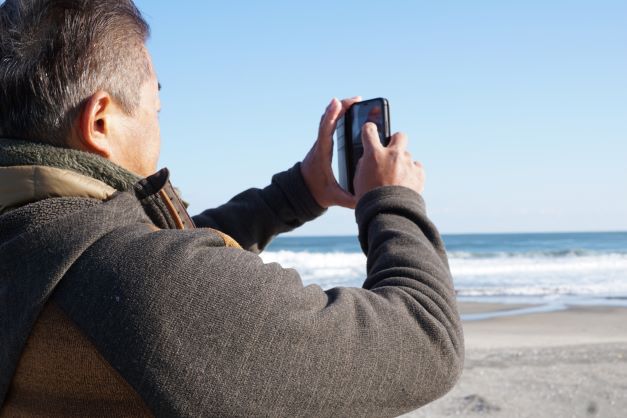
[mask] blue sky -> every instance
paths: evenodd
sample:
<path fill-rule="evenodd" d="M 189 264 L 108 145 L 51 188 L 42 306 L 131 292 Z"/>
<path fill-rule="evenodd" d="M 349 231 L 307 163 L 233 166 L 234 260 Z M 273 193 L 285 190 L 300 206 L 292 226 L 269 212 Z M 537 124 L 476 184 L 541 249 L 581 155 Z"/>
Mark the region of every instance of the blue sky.
<path fill-rule="evenodd" d="M 341 2 L 247 1 L 232 2 L 140 0 L 136 2 L 153 28 L 149 44 L 162 86 L 162 165 L 171 168 L 174 182 L 192 204 L 191 213 L 219 205 L 246 188 L 266 186 L 272 175 L 303 159 L 315 139 L 320 114 L 332 97 L 386 97 L 390 101 L 392 129 L 408 133 L 411 153 L 427 167 L 426 197 L 430 216 L 445 233 L 627 230 L 627 1 L 553 1 L 345 1 Z M 353 212 L 337 208 L 297 231 L 300 235 L 356 234 Z"/>

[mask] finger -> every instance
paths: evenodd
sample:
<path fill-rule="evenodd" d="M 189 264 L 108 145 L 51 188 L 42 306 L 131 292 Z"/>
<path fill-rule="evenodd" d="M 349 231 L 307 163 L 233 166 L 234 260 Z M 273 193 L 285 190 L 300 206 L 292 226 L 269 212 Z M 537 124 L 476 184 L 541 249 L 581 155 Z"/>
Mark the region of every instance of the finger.
<path fill-rule="evenodd" d="M 336 127 L 337 120 L 341 111 L 340 102 L 334 97 L 331 102 L 327 108 L 323 116 L 320 124 L 319 135 L 319 139 L 323 142 L 332 142 L 332 137 Z"/>
<path fill-rule="evenodd" d="M 355 96 L 355 97 L 344 99 L 341 101 L 342 107 L 339 117 L 343 116 L 350 107 L 354 104 L 362 101 L 362 97 L 360 96 Z"/>
<path fill-rule="evenodd" d="M 333 98 L 327 107 L 322 115 L 321 114 L 319 125 L 319 132 L 322 125 L 324 121 L 325 123 L 325 118 L 328 118 L 328 114 L 330 109 L 334 106 L 337 101 L 335 98 Z"/>
<path fill-rule="evenodd" d="M 403 133 L 398 132 L 400 133 L 395 133 L 392 137 L 388 146 L 388 148 L 394 148 L 399 150 L 403 150 L 406 149 L 408 141 L 407 136 Z"/>
<path fill-rule="evenodd" d="M 354 96 L 356 97 L 348 98 L 341 100 L 342 106 L 343 109 L 346 110 L 355 103 L 361 102 L 362 101 L 362 97 L 360 96 Z"/>
<path fill-rule="evenodd" d="M 354 97 L 340 101 L 334 98 L 325 111 L 321 118 L 319 134 L 320 137 L 327 136 L 332 136 L 337 124 L 337 120 L 342 117 L 351 105 L 362 100 L 361 96 L 356 96 Z M 338 113 L 336 107 L 339 102 L 341 106 Z"/>
<path fill-rule="evenodd" d="M 383 147 L 380 141 L 376 124 L 368 122 L 362 126 L 362 141 L 364 149 L 364 154 L 369 153 L 382 149 Z"/>

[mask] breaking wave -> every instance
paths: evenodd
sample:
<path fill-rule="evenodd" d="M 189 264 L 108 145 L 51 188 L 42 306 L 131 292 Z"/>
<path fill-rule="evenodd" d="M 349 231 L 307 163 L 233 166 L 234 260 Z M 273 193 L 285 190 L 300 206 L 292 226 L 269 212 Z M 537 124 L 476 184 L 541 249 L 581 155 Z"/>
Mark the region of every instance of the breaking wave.
<path fill-rule="evenodd" d="M 569 251 L 524 252 L 515 253 L 499 252 L 492 253 L 449 252 L 449 260 L 457 291 L 460 296 L 530 296 L 575 295 L 601 297 L 627 297 L 627 253 L 620 252 L 602 253 L 604 252 L 569 250 Z M 289 251 L 284 250 L 261 253 L 265 262 L 277 262 L 285 267 L 296 269 L 300 274 L 305 285 L 317 284 L 326 289 L 339 286 L 361 286 L 366 275 L 366 258 L 362 253 L 346 252 L 325 252 Z"/>

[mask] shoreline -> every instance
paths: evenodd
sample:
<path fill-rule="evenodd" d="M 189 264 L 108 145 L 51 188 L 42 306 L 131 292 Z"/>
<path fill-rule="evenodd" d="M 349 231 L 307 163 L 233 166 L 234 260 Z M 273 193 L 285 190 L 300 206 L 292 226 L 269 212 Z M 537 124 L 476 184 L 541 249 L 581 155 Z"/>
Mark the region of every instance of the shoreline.
<path fill-rule="evenodd" d="M 597 297 L 571 296 L 557 298 L 552 300 L 540 301 L 536 298 L 528 297 L 508 297 L 478 298 L 458 297 L 458 304 L 459 310 L 463 321 L 477 321 L 502 317 L 507 316 L 515 316 L 564 311 L 574 309 L 583 309 L 588 308 L 593 310 L 607 308 L 623 308 L 627 309 L 627 297 Z"/>
<path fill-rule="evenodd" d="M 463 321 L 466 346 L 466 359 L 463 373 L 457 385 L 442 398 L 418 410 L 405 414 L 404 418 L 465 416 L 474 417 L 560 417 L 564 416 L 599 417 L 624 417 L 627 409 L 627 307 L 596 305 L 565 305 L 563 310 L 530 312 L 529 309 L 542 309 L 544 305 L 473 302 L 459 302 L 461 315 L 476 315 L 497 314 L 497 316 Z"/>

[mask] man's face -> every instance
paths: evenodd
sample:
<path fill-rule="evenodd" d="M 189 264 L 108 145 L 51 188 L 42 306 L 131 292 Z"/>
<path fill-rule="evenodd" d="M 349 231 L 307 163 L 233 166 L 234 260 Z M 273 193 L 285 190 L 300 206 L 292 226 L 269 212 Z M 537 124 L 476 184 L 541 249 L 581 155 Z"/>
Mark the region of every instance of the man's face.
<path fill-rule="evenodd" d="M 118 150 L 119 160 L 124 162 L 123 166 L 139 175 L 147 176 L 156 172 L 160 149 L 160 131 L 158 114 L 160 110 L 159 85 L 151 60 L 151 71 L 149 77 L 140 88 L 140 98 L 139 105 L 133 115 L 126 117 L 120 129 L 124 130 Z"/>

